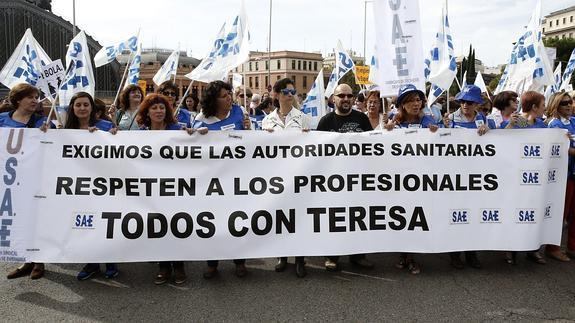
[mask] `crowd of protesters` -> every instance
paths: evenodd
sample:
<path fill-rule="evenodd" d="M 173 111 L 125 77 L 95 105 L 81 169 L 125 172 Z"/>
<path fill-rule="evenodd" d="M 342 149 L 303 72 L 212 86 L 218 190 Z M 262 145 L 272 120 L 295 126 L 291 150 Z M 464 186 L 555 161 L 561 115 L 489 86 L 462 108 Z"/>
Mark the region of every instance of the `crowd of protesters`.
<path fill-rule="evenodd" d="M 245 130 L 262 130 L 270 132 L 292 130 L 307 132 L 311 130 L 347 133 L 370 131 L 392 131 L 403 128 L 427 128 L 433 133 L 439 128 L 461 128 L 476 129 L 478 136 L 497 129 L 520 129 L 559 128 L 567 130 L 571 139 L 564 213 L 564 220 L 567 226 L 567 244 L 565 253 L 559 246 L 547 245 L 544 249 L 545 255 L 538 250 L 527 252 L 527 258 L 539 264 L 545 264 L 547 257 L 566 263 L 575 257 L 575 143 L 575 124 L 573 96 L 565 92 L 556 93 L 548 100 L 538 92 L 528 91 L 520 95 L 511 91 L 504 91 L 491 98 L 474 85 L 467 85 L 448 103 L 443 96 L 429 103 L 423 91 L 410 84 L 401 87 L 396 97 L 382 99 L 378 89 L 364 90 L 355 95 L 350 86 L 343 84 L 337 86 L 330 100 L 334 109 L 321 118 L 316 129 L 312 129 L 310 116 L 302 113 L 299 108 L 301 100 L 290 78 L 277 80 L 271 93 L 255 94 L 248 88 L 233 89 L 228 83 L 217 81 L 209 83 L 201 99 L 194 93 L 179 100 L 177 86 L 169 81 L 162 84 L 156 93 L 146 95 L 138 86 L 128 86 L 119 97 L 119 103 L 106 107 L 103 102 L 84 92 L 78 93 L 70 100 L 66 120 L 57 127 L 55 120 L 48 120 L 39 101 L 40 90 L 28 84 L 20 84 L 12 88 L 7 99 L 0 106 L 0 127 L 19 128 L 39 128 L 43 131 L 58 131 L 49 129 L 82 129 L 90 131 L 109 131 L 112 135 L 119 131 L 165 130 L 206 133 L 210 131 Z M 187 279 L 184 262 L 179 261 L 160 262 L 154 283 L 160 285 L 173 280 L 175 284 L 184 284 Z M 7 279 L 29 276 L 34 280 L 43 277 L 46 268 L 40 263 L 26 263 L 10 272 Z M 474 268 L 481 268 L 478 252 L 463 250 L 465 263 L 461 258 L 461 252 L 450 252 L 451 266 L 461 269 L 467 265 Z M 422 270 L 414 254 L 400 253 L 396 267 L 415 275 Z M 78 273 L 77 280 L 87 280 L 100 272 L 100 264 L 86 264 Z M 363 254 L 349 256 L 352 264 L 368 270 L 375 265 Z M 209 260 L 203 278 L 210 279 L 218 275 L 218 260 Z M 247 274 L 246 259 L 235 259 L 235 275 L 242 278 Z M 329 271 L 339 271 L 339 256 L 326 256 L 325 269 Z M 300 256 L 295 258 L 297 277 L 306 277 L 305 258 Z M 104 277 L 112 279 L 119 274 L 118 265 L 109 262 L 105 267 Z M 288 258 L 280 256 L 274 270 L 281 272 L 287 268 Z M 515 265 L 517 252 L 506 252 L 504 260 L 511 265 Z"/>

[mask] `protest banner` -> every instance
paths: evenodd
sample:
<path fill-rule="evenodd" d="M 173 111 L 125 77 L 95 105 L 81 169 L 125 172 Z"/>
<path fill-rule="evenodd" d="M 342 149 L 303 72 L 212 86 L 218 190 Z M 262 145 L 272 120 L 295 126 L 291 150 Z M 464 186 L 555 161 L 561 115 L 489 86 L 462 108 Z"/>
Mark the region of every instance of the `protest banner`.
<path fill-rule="evenodd" d="M 0 159 L 3 171 L 0 189 L 1 252 L 12 256 L 1 261 L 27 260 L 37 262 L 113 262 L 258 258 L 281 256 L 310 256 L 384 252 L 445 252 L 461 250 L 535 250 L 542 244 L 560 244 L 569 142 L 564 131 L 556 129 L 492 131 L 482 137 L 468 129 L 441 129 L 434 133 L 425 128 L 351 134 L 286 132 L 218 131 L 190 136 L 184 131 L 120 132 L 115 136 L 108 133 L 74 130 L 0 129 Z"/>

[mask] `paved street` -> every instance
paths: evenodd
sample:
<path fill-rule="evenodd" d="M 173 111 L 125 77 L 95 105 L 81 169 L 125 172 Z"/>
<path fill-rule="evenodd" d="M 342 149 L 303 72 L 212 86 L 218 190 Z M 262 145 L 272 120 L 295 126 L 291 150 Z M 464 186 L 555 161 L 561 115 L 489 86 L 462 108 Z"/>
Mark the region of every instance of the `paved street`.
<path fill-rule="evenodd" d="M 575 320 L 575 261 L 565 264 L 549 259 L 547 265 L 537 265 L 525 259 L 524 254 L 519 254 L 517 266 L 510 266 L 505 263 L 501 252 L 483 252 L 480 256 L 485 268 L 480 270 L 469 268 L 457 270 L 450 267 L 448 254 L 417 256 L 423 266 L 423 273 L 416 277 L 393 267 L 397 254 L 375 254 L 368 257 L 377 264 L 374 270 L 359 270 L 342 258 L 343 272 L 330 273 L 323 270 L 323 257 L 308 258 L 309 275 L 302 280 L 295 277 L 293 262 L 284 274 L 273 271 L 275 260 L 248 260 L 249 275 L 243 280 L 233 276 L 234 264 L 230 261 L 220 262 L 220 276 L 208 282 L 201 277 L 204 267 L 204 262 L 187 262 L 188 282 L 180 288 L 174 285 L 154 286 L 153 281 L 157 266 L 151 263 L 120 264 L 121 274 L 116 280 L 108 280 L 100 276 L 90 281 L 79 282 L 74 278 L 81 265 L 71 264 L 48 264 L 46 277 L 35 282 L 27 278 L 7 281 L 4 274 L 0 280 L 0 316 L 4 322 L 25 321 L 209 321 L 414 321 L 445 321 L 524 320 L 528 321 L 563 320 Z M 0 263 L 0 271 L 5 272 L 13 265 Z"/>

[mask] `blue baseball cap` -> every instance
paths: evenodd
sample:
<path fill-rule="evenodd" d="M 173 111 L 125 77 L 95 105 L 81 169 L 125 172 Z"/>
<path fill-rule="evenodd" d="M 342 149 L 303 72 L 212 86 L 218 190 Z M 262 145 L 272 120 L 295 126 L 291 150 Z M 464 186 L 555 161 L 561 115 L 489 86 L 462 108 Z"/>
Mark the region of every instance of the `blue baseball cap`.
<path fill-rule="evenodd" d="M 400 87 L 399 90 L 396 102 L 397 107 L 401 106 L 401 104 L 404 98 L 409 94 L 414 92 L 418 93 L 422 101 L 425 100 L 425 95 L 421 90 L 417 89 L 415 85 L 411 84 L 405 84 Z"/>
<path fill-rule="evenodd" d="M 456 95 L 455 99 L 458 101 L 469 101 L 474 102 L 479 104 L 483 104 L 485 102 L 484 101 L 481 95 L 481 89 L 478 87 L 474 85 L 466 85 L 462 90 L 461 92 Z"/>

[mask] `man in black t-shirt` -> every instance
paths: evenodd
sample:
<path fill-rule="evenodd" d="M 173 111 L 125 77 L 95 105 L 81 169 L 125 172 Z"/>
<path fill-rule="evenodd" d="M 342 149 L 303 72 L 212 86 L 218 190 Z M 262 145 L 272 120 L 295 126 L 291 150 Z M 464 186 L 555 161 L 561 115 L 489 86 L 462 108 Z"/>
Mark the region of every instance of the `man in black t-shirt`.
<path fill-rule="evenodd" d="M 340 84 L 335 88 L 334 95 L 335 111 L 327 114 L 319 121 L 317 131 L 327 131 L 344 133 L 368 131 L 373 130 L 368 117 L 363 113 L 352 109 L 354 98 L 351 87 L 346 84 Z M 364 254 L 350 255 L 350 261 L 356 265 L 365 268 L 374 268 L 373 263 L 366 259 Z M 329 271 L 338 271 L 338 256 L 328 256 L 325 262 L 325 268 Z"/>
<path fill-rule="evenodd" d="M 360 132 L 373 130 L 368 117 L 363 113 L 352 109 L 354 98 L 351 87 L 346 84 L 340 84 L 335 88 L 334 95 L 335 110 L 322 117 L 318 124 L 317 130 L 322 131 L 328 131 L 344 133 L 355 132 Z"/>

